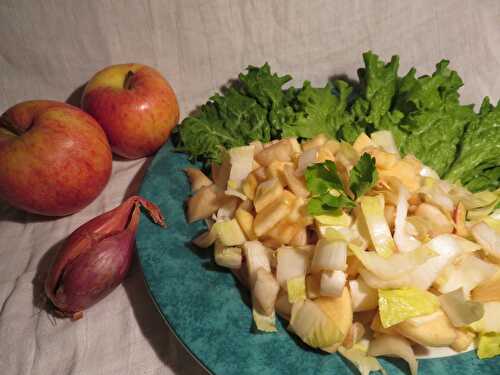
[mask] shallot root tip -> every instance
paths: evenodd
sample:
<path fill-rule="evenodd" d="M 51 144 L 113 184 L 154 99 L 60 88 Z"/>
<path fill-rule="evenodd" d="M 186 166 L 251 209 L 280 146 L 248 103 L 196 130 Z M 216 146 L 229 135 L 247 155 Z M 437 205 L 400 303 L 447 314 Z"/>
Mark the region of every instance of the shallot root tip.
<path fill-rule="evenodd" d="M 155 224 L 157 224 L 161 226 L 162 227 L 166 227 L 165 219 L 158 206 L 142 197 L 138 197 L 138 201 L 146 210 L 148 214 Z"/>

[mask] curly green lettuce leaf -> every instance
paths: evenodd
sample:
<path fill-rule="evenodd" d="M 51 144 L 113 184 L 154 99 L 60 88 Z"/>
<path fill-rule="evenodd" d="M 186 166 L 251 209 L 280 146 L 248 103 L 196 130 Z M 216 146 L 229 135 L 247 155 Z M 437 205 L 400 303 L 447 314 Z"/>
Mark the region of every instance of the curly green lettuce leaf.
<path fill-rule="evenodd" d="M 210 98 L 209 102 L 202 106 L 198 114 L 185 118 L 178 129 L 180 139 L 178 150 L 189 153 L 192 158 L 220 162 L 224 149 L 245 145 L 254 140 L 265 142 L 280 136 L 280 127 L 294 117 L 293 110 L 290 103 L 294 96 L 292 91 L 286 92 L 281 87 L 292 78 L 287 75 L 282 77 L 271 73 L 270 66 L 266 64 L 259 68 L 249 66 L 247 74 L 240 74 L 238 83 L 227 89 L 223 95 L 216 94 Z"/>
<path fill-rule="evenodd" d="M 310 82 L 306 81 L 303 87 L 298 94 L 296 100 L 296 117 L 295 121 L 283 126 L 283 137 L 293 137 L 312 138 L 321 133 L 326 134 L 332 138 L 336 138 L 338 130 L 344 125 L 352 123 L 352 117 L 347 110 L 349 96 L 353 89 L 344 81 L 338 80 L 333 83 L 329 83 L 323 88 L 315 88 L 311 86 Z M 333 93 L 334 87 L 338 93 L 338 96 Z"/>
<path fill-rule="evenodd" d="M 448 68 L 449 61 L 443 60 L 436 65 L 436 71 L 430 76 L 415 77 L 415 70 L 413 69 L 404 77 L 400 80 L 398 92 L 393 109 L 405 114 L 397 126 L 408 134 L 400 145 L 400 150 L 405 154 L 413 154 L 425 164 L 431 166 L 441 177 L 445 174 L 455 159 L 458 145 L 468 123 L 474 119 L 475 115 L 471 106 L 464 106 L 459 104 L 459 98 L 458 89 L 464 84 L 457 73 Z"/>
<path fill-rule="evenodd" d="M 490 104 L 489 99 L 485 97 L 478 118 L 469 124 L 462 139 L 457 157 L 445 177 L 452 181 L 461 181 L 461 183 L 472 191 L 489 190 L 494 190 L 500 187 L 500 100 L 496 107 Z"/>
<path fill-rule="evenodd" d="M 375 54 L 370 51 L 363 54 L 363 59 L 365 64 L 365 68 L 358 71 L 360 82 L 362 86 L 362 97 L 369 103 L 368 110 L 364 119 L 367 123 L 372 124 L 377 128 L 379 123 L 384 115 L 390 110 L 393 98 L 396 92 L 398 79 L 397 73 L 399 66 L 399 56 L 396 55 L 392 57 L 390 62 L 386 64 Z"/>
<path fill-rule="evenodd" d="M 435 72 L 430 76 L 425 75 L 417 78 L 415 69 L 411 69 L 404 77 L 399 77 L 397 72 L 399 59 L 395 55 L 387 65 L 376 55 L 369 52 L 364 54 L 365 68 L 361 70 L 359 75 L 362 86 L 361 96 L 350 109 L 357 124 L 353 129 L 342 129 L 341 134 L 347 139 L 352 140 L 362 130 L 369 134 L 375 130 L 390 130 L 402 154 L 413 154 L 425 164 L 430 166 L 442 176 L 446 173 L 455 159 L 460 141 L 466 127 L 476 117 L 471 106 L 460 105 L 458 89 L 464 84 L 456 71 L 448 69 L 449 61 L 443 60 L 437 64 Z"/>
<path fill-rule="evenodd" d="M 271 74 L 270 64 L 266 63 L 261 67 L 248 66 L 248 74 L 240 74 L 239 77 L 241 84 L 241 93 L 253 98 L 263 107 L 268 109 L 268 121 L 271 126 L 271 138 L 278 138 L 281 134 L 281 129 L 284 125 L 294 121 L 294 112 L 291 103 L 295 98 L 296 94 L 296 90 L 292 88 L 284 90 L 281 88 L 293 78 L 289 75 L 280 76 L 275 73 Z"/>

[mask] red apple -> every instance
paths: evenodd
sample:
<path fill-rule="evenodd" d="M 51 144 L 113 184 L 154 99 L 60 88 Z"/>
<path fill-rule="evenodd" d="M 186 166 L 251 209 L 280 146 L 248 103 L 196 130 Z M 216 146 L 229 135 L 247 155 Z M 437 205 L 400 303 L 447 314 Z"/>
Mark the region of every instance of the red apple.
<path fill-rule="evenodd" d="M 36 100 L 24 102 L 13 106 L 0 117 L 0 197 L 16 207 L 34 213 L 51 216 L 62 216 L 76 212 L 86 206 L 98 196 L 108 182 L 112 167 L 112 153 L 105 134 L 100 126 L 91 116 L 79 109 L 61 102 Z"/>
<path fill-rule="evenodd" d="M 94 117 L 105 131 L 114 153 L 126 158 L 133 159 L 151 155 L 165 143 L 171 131 L 179 121 L 179 108 L 175 94 L 168 82 L 159 72 L 152 68 L 141 64 L 121 64 L 108 67 L 95 74 L 87 84 L 84 91 L 82 101 L 82 108 Z"/>

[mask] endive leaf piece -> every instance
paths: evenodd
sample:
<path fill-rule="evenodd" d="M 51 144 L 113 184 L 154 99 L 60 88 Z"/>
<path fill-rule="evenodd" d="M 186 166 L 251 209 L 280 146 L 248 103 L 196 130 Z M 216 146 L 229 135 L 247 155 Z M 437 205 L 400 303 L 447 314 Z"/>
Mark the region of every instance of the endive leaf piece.
<path fill-rule="evenodd" d="M 435 281 L 438 290 L 442 293 L 448 293 L 458 288 L 462 288 L 467 298 L 470 294 L 470 291 L 483 282 L 493 277 L 499 269 L 499 267 L 483 260 L 473 254 L 465 254 L 459 261 L 454 263 L 447 267 Z"/>
<path fill-rule="evenodd" d="M 360 198 L 361 209 L 368 228 L 371 240 L 378 254 L 384 257 L 388 257 L 396 251 L 396 246 L 393 239 L 387 222 L 384 213 L 384 198 L 381 194 L 376 196 L 364 196 Z"/>
<path fill-rule="evenodd" d="M 500 354 L 500 333 L 482 333 L 479 338 L 477 354 L 480 359 L 492 358 Z"/>
<path fill-rule="evenodd" d="M 297 302 L 302 301 L 306 299 L 306 289 L 305 276 L 301 276 L 286 280 L 287 286 L 288 299 L 291 304 Z"/>
<path fill-rule="evenodd" d="M 341 341 L 343 336 L 341 331 L 337 328 L 335 324 L 322 310 L 316 303 L 307 299 L 303 301 L 295 303 L 292 308 L 290 327 L 296 335 L 297 334 L 304 342 L 314 348 L 319 348 L 328 347 L 337 342 Z"/>
<path fill-rule="evenodd" d="M 414 237 L 407 233 L 406 229 L 408 206 L 408 201 L 409 193 L 407 189 L 401 184 L 399 192 L 396 212 L 395 225 L 394 240 L 398 250 L 402 252 L 406 252 L 414 250 L 418 248 L 422 243 Z"/>
<path fill-rule="evenodd" d="M 349 349 L 342 346 L 338 348 L 339 353 L 353 364 L 359 371 L 361 375 L 369 375 L 373 371 L 381 371 L 383 375 L 388 375 L 376 358 L 367 354 L 367 346 L 360 343 L 353 345 L 353 347 Z"/>
<path fill-rule="evenodd" d="M 493 332 L 500 333 L 500 321 L 498 318 L 500 315 L 500 302 L 488 302 L 483 304 L 484 309 L 484 313 L 483 318 L 479 320 L 469 325 L 469 326 L 473 331 L 483 333 Z"/>
<path fill-rule="evenodd" d="M 417 375 L 418 365 L 415 355 L 408 341 L 402 337 L 382 334 L 370 342 L 370 346 L 368 351 L 368 355 L 375 356 L 381 356 L 398 357 L 404 359 L 408 364 L 412 375 Z"/>
<path fill-rule="evenodd" d="M 268 316 L 264 315 L 259 312 L 254 308 L 252 311 L 253 318 L 257 329 L 260 331 L 267 332 L 276 332 L 277 330 L 276 325 L 276 321 L 275 312 Z"/>
<path fill-rule="evenodd" d="M 403 288 L 399 289 L 379 289 L 379 296 L 378 301 L 380 317 L 383 327 L 387 328 L 410 318 L 431 314 L 439 308 L 439 302 L 436 296 L 429 292 L 414 288 Z"/>
<path fill-rule="evenodd" d="M 478 302 L 469 301 L 465 299 L 464 289 L 460 288 L 448 293 L 443 294 L 438 297 L 441 307 L 455 327 L 464 327 L 482 318 L 484 314 L 484 308 L 482 304 Z"/>
<path fill-rule="evenodd" d="M 305 277 L 306 274 L 309 267 L 309 252 L 297 248 L 284 246 L 277 249 L 277 258 L 276 277 L 279 284 L 283 287 L 287 286 L 287 281 L 299 277 Z"/>
<path fill-rule="evenodd" d="M 394 254 L 388 258 L 386 258 L 374 252 L 366 251 L 362 251 L 350 242 L 349 247 L 353 253 L 361 262 L 366 269 L 383 280 L 391 280 L 399 278 L 412 271 L 430 259 L 436 256 L 435 252 L 427 247 L 423 246 L 415 250 L 404 253 L 398 253 Z"/>

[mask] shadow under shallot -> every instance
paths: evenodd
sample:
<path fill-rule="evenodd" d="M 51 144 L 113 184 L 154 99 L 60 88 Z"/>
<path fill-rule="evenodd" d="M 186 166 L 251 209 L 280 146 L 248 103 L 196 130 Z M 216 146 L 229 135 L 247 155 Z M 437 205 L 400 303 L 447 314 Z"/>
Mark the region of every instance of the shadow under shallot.
<path fill-rule="evenodd" d="M 166 321 L 162 317 L 154 303 L 152 298 L 149 293 L 143 274 L 138 261 L 137 256 L 135 256 L 129 276 L 125 279 L 123 284 L 133 310 L 134 315 L 142 333 L 153 349 L 158 357 L 163 363 L 171 368 L 175 374 L 184 375 L 207 375 L 208 373 L 202 366 L 189 352 L 178 339 Z"/>

